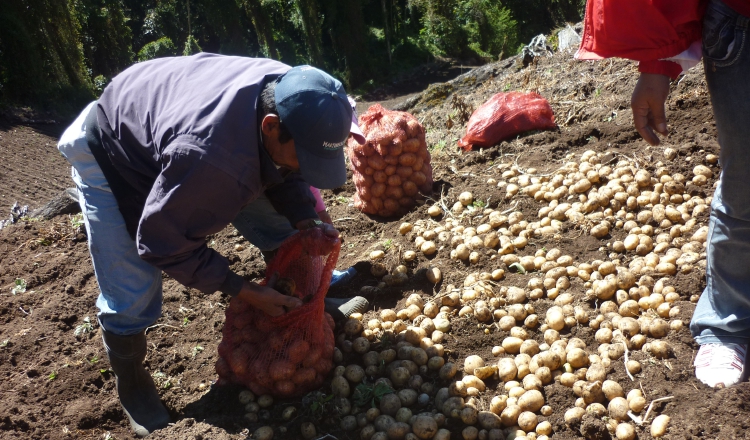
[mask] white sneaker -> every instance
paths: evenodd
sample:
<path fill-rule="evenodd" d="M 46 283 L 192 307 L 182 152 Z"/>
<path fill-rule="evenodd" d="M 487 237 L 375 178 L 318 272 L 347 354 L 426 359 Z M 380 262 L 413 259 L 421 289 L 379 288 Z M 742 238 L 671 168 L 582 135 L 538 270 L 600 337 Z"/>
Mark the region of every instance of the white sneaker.
<path fill-rule="evenodd" d="M 748 345 L 728 343 L 727 344 L 713 343 L 711 344 L 702 344 L 694 362 L 696 377 L 702 382 L 711 387 L 716 387 L 720 388 L 732 386 L 740 382 L 743 378 Z"/>

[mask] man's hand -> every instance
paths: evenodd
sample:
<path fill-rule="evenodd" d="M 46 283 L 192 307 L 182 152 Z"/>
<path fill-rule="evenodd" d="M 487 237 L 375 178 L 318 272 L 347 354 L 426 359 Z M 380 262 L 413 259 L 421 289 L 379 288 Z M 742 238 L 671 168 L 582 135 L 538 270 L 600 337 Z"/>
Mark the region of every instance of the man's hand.
<path fill-rule="evenodd" d="M 259 285 L 255 283 L 246 282 L 238 295 L 239 298 L 247 303 L 273 317 L 279 316 L 290 310 L 300 306 L 303 304 L 301 300 L 295 297 L 284 295 L 269 287 Z M 269 280 L 269 285 L 273 285 L 274 277 Z"/>
<path fill-rule="evenodd" d="M 324 232 L 326 236 L 333 238 L 339 238 L 339 231 L 332 226 L 331 224 L 322 222 L 320 219 L 307 219 L 301 221 L 296 224 L 296 228 L 299 230 L 303 230 L 308 229 L 312 227 L 318 227 Z"/>
<path fill-rule="evenodd" d="M 332 225 L 332 220 L 329 214 L 328 214 L 327 210 L 323 210 L 318 212 L 318 215 L 321 221 L 328 224 Z"/>
<path fill-rule="evenodd" d="M 660 141 L 656 133 L 663 135 L 668 135 L 665 112 L 665 103 L 668 96 L 670 84 L 670 79 L 667 75 L 642 73 L 633 92 L 631 99 L 631 106 L 633 113 L 635 127 L 642 137 L 651 145 L 658 145 Z"/>

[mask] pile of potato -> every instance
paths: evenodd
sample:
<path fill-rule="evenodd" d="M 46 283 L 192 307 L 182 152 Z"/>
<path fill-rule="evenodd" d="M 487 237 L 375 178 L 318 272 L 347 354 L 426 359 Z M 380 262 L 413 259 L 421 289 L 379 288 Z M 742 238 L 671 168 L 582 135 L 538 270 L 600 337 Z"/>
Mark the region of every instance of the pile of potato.
<path fill-rule="evenodd" d="M 409 113 L 397 111 L 390 111 L 377 104 L 369 108 L 367 112 L 360 116 L 360 125 L 367 142 L 362 146 L 351 138 L 346 148 L 353 172 L 353 178 L 357 191 L 354 197 L 354 206 L 364 213 L 387 217 L 404 213 L 414 206 L 421 196 L 431 194 L 432 184 L 432 169 L 430 163 L 430 155 L 426 147 L 424 127 Z"/>
<path fill-rule="evenodd" d="M 400 250 L 397 262 L 386 265 L 389 250 L 370 252 L 372 274 L 382 280 L 377 289 L 398 288 L 423 259 L 439 254 L 463 262 L 467 268 L 481 266 L 484 270 L 460 275 L 431 266 L 423 273 L 438 293 L 409 295 L 401 307 L 353 315 L 336 336 L 331 390 L 336 413 L 340 415 L 340 428 L 363 440 L 440 439 L 488 440 L 492 439 L 545 440 L 555 435 L 561 419 L 575 435 L 585 436 L 582 421 L 592 417 L 603 421 L 612 438 L 630 440 L 646 435 L 658 438 L 669 432 L 669 404 L 648 415 L 649 402 L 665 396 L 643 395 L 637 376 L 650 368 L 667 368 L 675 352 L 667 336 L 686 331 L 679 302 L 699 300 L 678 291 L 673 276 L 705 268 L 706 215 L 710 201 L 708 182 L 717 158 L 707 154 L 705 165 L 696 164 L 691 177 L 667 172 L 663 163 L 655 163 L 655 172 L 648 172 L 628 157 L 603 165 L 601 154 L 585 152 L 578 163 L 572 160 L 552 174 L 543 175 L 508 164 L 497 164 L 498 176 L 486 182 L 504 191 L 506 208 L 488 209 L 469 192 L 461 192 L 447 205 L 445 199 L 427 209 L 428 218 L 398 225 L 398 233 L 414 243 L 414 250 Z M 537 238 L 587 233 L 602 241 L 599 260 L 581 261 L 555 247 L 528 249 Z M 500 335 L 498 345 L 483 353 L 456 358 L 451 349 L 457 323 L 464 332 L 476 325 L 477 332 Z M 527 218 L 514 207 L 514 198 L 532 198 L 541 204 L 536 218 Z M 362 390 L 381 390 L 365 403 L 360 399 Z M 589 341 L 573 336 L 572 329 L 593 335 Z M 633 379 L 618 380 L 613 371 L 624 372 Z M 548 399 L 549 387 L 553 386 L 558 399 Z M 569 401 L 561 404 L 560 395 L 569 392 Z"/>
<path fill-rule="evenodd" d="M 222 341 L 218 348 L 219 358 L 216 363 L 216 369 L 221 381 L 227 383 L 242 384 L 257 394 L 262 395 L 266 394 L 284 397 L 300 395 L 320 386 L 333 367 L 334 338 L 333 334 L 334 322 L 331 316 L 325 312 L 325 323 L 321 326 L 316 326 L 313 319 L 299 320 L 281 325 L 274 319 L 257 310 L 253 309 L 245 302 L 233 297 L 227 309 Z M 302 310 L 297 309 L 287 315 Z"/>

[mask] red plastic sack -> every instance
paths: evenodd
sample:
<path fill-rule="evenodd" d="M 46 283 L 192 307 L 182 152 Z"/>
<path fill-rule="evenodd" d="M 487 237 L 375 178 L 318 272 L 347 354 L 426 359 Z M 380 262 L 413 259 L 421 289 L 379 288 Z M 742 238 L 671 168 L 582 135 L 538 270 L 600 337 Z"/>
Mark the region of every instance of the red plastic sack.
<path fill-rule="evenodd" d="M 420 196 L 432 194 L 432 168 L 430 164 L 430 155 L 426 145 L 424 129 L 414 116 L 406 112 L 387 110 L 378 103 L 369 108 L 367 112 L 360 116 L 360 127 L 367 141 L 363 146 L 350 138 L 345 152 L 350 159 L 354 181 L 357 191 L 354 197 L 354 206 L 362 212 L 387 217 L 403 214 L 415 205 Z"/>
<path fill-rule="evenodd" d="M 334 337 L 332 317 L 324 312 L 324 301 L 340 250 L 340 240 L 327 237 L 320 228 L 312 228 L 296 234 L 283 243 L 277 254 L 268 265 L 265 280 L 262 284 L 266 284 L 273 273 L 278 272 L 280 276 L 293 279 L 296 287 L 294 294 L 306 303 L 278 317 L 272 317 L 237 298 L 232 298 L 227 309 L 222 341 L 219 346 L 219 358 L 215 365 L 219 378 L 219 384 L 242 384 L 257 394 L 269 394 L 281 397 L 299 396 L 319 387 L 333 366 Z"/>
<path fill-rule="evenodd" d="M 474 111 L 469 120 L 467 127 L 467 134 L 460 140 L 458 145 L 467 152 L 474 146 L 483 147 L 489 147 L 523 132 L 533 130 L 556 129 L 553 112 L 547 100 L 536 93 L 508 92 L 503 92 L 495 95 Z"/>

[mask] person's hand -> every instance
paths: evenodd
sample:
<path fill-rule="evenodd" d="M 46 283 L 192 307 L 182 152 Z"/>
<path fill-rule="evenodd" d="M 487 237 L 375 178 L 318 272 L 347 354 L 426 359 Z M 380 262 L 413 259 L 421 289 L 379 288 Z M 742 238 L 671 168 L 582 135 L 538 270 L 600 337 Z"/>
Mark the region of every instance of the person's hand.
<path fill-rule="evenodd" d="M 246 282 L 238 295 L 239 298 L 247 303 L 273 317 L 279 316 L 294 308 L 301 306 L 304 303 L 298 298 L 282 294 L 270 287 L 274 284 L 277 274 L 275 274 L 269 279 L 268 286 L 262 286 L 255 283 Z"/>
<path fill-rule="evenodd" d="M 330 224 L 322 222 L 320 219 L 307 219 L 301 221 L 297 223 L 296 228 L 299 230 L 303 230 L 308 229 L 312 227 L 316 227 L 321 229 L 325 235 L 331 238 L 339 238 L 339 231 Z"/>
<path fill-rule="evenodd" d="M 646 140 L 652 146 L 658 145 L 660 141 L 656 133 L 667 136 L 668 134 L 665 112 L 665 103 L 668 96 L 670 84 L 670 79 L 667 75 L 642 73 L 634 89 L 631 99 L 631 107 L 633 112 L 634 126 L 645 141 Z"/>
<path fill-rule="evenodd" d="M 324 211 L 320 211 L 317 213 L 321 221 L 328 224 L 332 225 L 332 220 L 330 216 L 327 211 L 328 210 L 322 210 Z"/>

